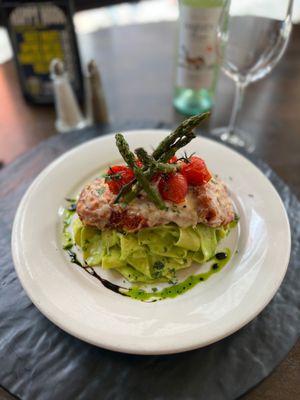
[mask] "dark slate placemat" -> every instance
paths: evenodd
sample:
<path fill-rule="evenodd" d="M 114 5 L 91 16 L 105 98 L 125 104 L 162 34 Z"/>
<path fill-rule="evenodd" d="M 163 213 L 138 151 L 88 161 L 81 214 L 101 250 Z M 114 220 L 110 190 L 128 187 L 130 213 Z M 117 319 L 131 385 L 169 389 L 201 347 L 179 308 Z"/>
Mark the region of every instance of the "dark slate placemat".
<path fill-rule="evenodd" d="M 204 348 L 180 354 L 164 356 L 138 356 L 116 353 L 98 348 L 83 342 L 62 331 L 44 317 L 33 305 L 22 289 L 15 272 L 10 254 L 10 239 L 12 223 L 16 209 L 23 194 L 36 175 L 56 157 L 76 145 L 101 134 L 121 129 L 163 127 L 163 124 L 144 123 L 139 125 L 108 126 L 88 129 L 54 137 L 43 143 L 0 172 L 0 266 L 0 346 L 1 350 L 0 371 L 0 384 L 13 394 L 25 400 L 58 400 L 91 399 L 114 400 L 122 399 L 139 400 L 214 400 L 235 399 L 257 384 L 270 373 L 286 355 L 298 338 L 300 329 L 300 203 L 290 190 L 266 164 L 254 157 L 250 157 L 272 182 L 281 196 L 289 215 L 292 233 L 292 252 L 288 271 L 283 283 L 273 300 L 261 314 L 240 331 L 219 342 Z"/>

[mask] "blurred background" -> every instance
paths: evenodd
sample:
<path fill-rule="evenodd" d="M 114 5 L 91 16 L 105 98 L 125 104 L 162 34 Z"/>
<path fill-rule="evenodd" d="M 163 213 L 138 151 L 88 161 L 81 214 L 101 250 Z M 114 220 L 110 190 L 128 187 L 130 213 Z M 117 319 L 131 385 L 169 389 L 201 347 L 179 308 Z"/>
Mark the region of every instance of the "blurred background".
<path fill-rule="evenodd" d="M 88 61 L 94 58 L 101 73 L 104 97 L 106 102 L 110 121 L 119 122 L 153 120 L 174 123 L 183 118 L 172 106 L 177 38 L 178 3 L 174 0 L 145 0 L 137 2 L 103 1 L 79 1 L 74 2 L 73 20 L 77 38 L 82 70 L 86 73 Z M 26 150 L 34 146 L 42 140 L 56 133 L 54 106 L 35 106 L 25 101 L 21 93 L 15 67 L 12 62 L 13 52 L 5 24 L 3 12 L 1 16 L 0 39 L 0 101 L 2 105 L 0 112 L 0 159 L 3 164 L 9 163 Z M 215 94 L 214 125 L 218 125 L 228 123 L 233 97 L 233 82 L 221 74 Z M 249 110 L 248 117 L 243 118 L 246 129 L 253 120 L 258 108 L 261 113 L 266 112 L 275 89 L 270 79 L 260 82 L 260 96 L 256 98 L 257 105 Z M 250 7 L 262 15 L 270 10 L 264 10 L 265 3 L 258 0 L 253 0 Z M 293 9 L 293 21 L 296 25 L 300 20 L 300 0 L 296 0 Z M 251 12 L 248 1 L 239 1 L 237 7 L 246 13 Z M 261 124 L 253 129 L 263 143 Z M 252 87 L 246 97 L 246 109 L 248 100 L 252 101 Z M 275 1 L 272 7 L 274 12 L 280 7 L 280 2 Z M 19 2 L 2 2 L 2 12 L 4 3 L 17 3 Z"/>
<path fill-rule="evenodd" d="M 221 7 L 225 11 L 222 25 L 215 18 L 214 25 L 207 26 L 220 40 L 220 51 L 210 65 L 212 80 L 203 92 L 197 81 L 196 89 L 178 84 L 188 77 L 180 75 L 185 67 L 181 58 L 189 61 L 196 75 L 207 61 L 188 53 L 194 46 L 184 29 L 190 26 L 183 21 L 193 16 L 181 12 L 176 0 L 147 0 L 123 2 L 119 0 L 31 1 L 18 1 L 0 0 L 0 168 L 4 174 L 8 165 L 25 154 L 23 161 L 35 154 L 32 178 L 40 167 L 42 154 L 28 152 L 50 137 L 81 128 L 84 138 L 86 128 L 95 130 L 95 135 L 103 134 L 103 127 L 135 128 L 172 127 L 188 115 L 212 109 L 211 124 L 204 127 L 201 133 L 209 137 L 219 128 L 234 126 L 235 131 L 251 144 L 249 148 L 242 142 L 242 148 L 253 152 L 261 158 L 300 196 L 299 170 L 300 166 L 300 0 L 294 0 L 291 15 L 278 21 L 283 5 L 293 4 L 288 0 L 232 0 L 231 5 L 229 0 L 183 0 L 179 2 L 188 6 L 204 8 Z M 245 398 L 251 400 L 282 400 L 299 399 L 300 341 L 276 372 Z M 239 15 L 246 16 L 231 34 L 227 20 Z M 64 12 L 58 13 L 46 7 L 45 15 L 37 6 L 43 4 L 47 7 L 56 5 Z M 48 28 L 36 25 L 36 19 L 48 21 Z M 21 180 L 14 172 L 6 180 L 16 179 L 18 185 Z M 26 24 L 42 31 L 37 36 L 34 29 L 26 30 Z M 218 51 L 208 45 L 205 50 L 209 53 Z M 28 77 L 33 69 L 40 78 Z M 190 99 L 194 99 L 199 107 L 194 109 Z M 251 16 L 260 16 L 253 23 Z M 40 55 L 36 49 L 44 49 Z M 26 5 L 26 10 L 17 8 Z M 52 58 L 62 58 L 63 62 Z M 48 68 L 51 61 L 51 74 Z M 44 89 L 40 95 L 41 84 Z M 192 35 L 196 36 L 192 26 Z"/>

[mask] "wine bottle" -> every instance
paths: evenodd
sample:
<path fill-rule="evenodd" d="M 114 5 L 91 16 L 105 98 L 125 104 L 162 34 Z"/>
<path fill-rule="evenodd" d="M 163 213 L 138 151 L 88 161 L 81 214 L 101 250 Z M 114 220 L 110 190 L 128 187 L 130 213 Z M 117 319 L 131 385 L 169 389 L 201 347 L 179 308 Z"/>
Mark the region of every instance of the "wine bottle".
<path fill-rule="evenodd" d="M 175 89 L 173 103 L 175 108 L 181 113 L 188 116 L 195 115 L 207 111 L 211 109 L 213 97 L 218 71 L 218 66 L 216 48 L 216 37 L 217 27 L 223 8 L 226 12 L 226 6 L 229 0 L 179 0 L 180 15 L 179 18 L 179 40 L 178 47 Z"/>

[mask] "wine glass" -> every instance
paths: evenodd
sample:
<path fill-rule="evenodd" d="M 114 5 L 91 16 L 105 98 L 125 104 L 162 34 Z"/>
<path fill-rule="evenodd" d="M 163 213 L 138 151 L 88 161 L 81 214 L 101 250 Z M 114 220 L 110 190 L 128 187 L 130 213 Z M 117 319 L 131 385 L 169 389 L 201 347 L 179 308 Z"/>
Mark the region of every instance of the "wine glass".
<path fill-rule="evenodd" d="M 246 133 L 236 127 L 237 116 L 242 104 L 245 89 L 249 83 L 259 80 L 271 71 L 281 58 L 287 46 L 292 26 L 291 16 L 292 12 L 293 0 L 230 0 L 224 10 L 220 19 L 217 31 L 217 47 L 223 71 L 234 81 L 236 87 L 233 107 L 228 127 L 215 128 L 211 132 L 225 142 L 244 148 L 250 152 L 254 150 L 254 144 Z"/>

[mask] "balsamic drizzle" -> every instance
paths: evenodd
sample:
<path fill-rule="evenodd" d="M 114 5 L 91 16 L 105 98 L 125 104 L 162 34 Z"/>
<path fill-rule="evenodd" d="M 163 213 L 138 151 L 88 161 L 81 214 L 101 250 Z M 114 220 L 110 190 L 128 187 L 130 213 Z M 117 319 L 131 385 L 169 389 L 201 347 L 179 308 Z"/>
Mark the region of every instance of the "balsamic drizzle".
<path fill-rule="evenodd" d="M 227 256 L 227 254 L 223 252 L 220 252 L 216 254 L 215 257 L 217 260 L 222 260 L 226 258 Z"/>
<path fill-rule="evenodd" d="M 93 268 L 86 265 L 82 265 L 80 261 L 78 259 L 76 253 L 71 250 L 67 250 L 68 255 L 69 254 L 71 262 L 77 265 L 85 271 L 85 272 L 94 277 L 99 281 L 101 282 L 103 286 L 110 290 L 111 290 L 116 293 L 126 296 L 126 291 L 128 291 L 128 289 L 124 287 L 115 284 L 101 277 Z M 120 289 L 124 290 L 125 292 L 121 291 Z"/>

